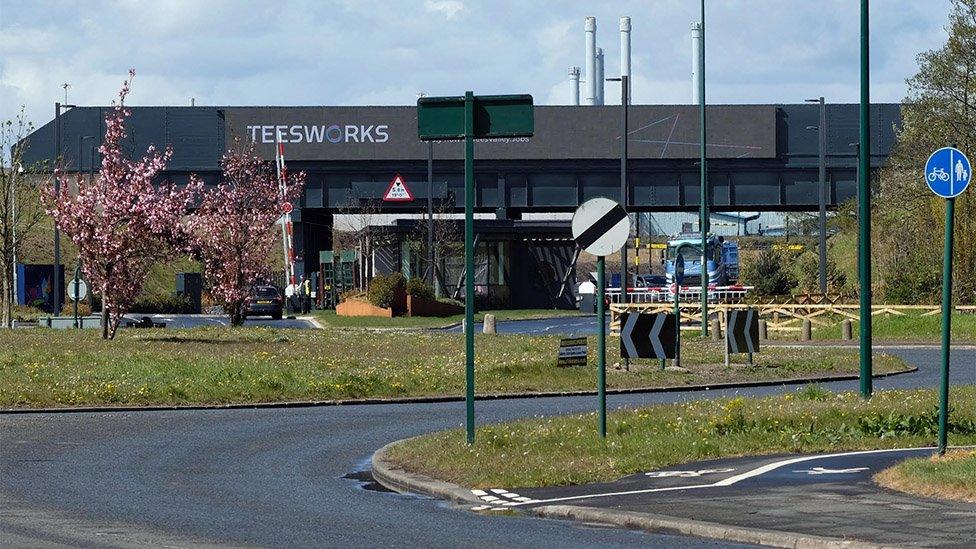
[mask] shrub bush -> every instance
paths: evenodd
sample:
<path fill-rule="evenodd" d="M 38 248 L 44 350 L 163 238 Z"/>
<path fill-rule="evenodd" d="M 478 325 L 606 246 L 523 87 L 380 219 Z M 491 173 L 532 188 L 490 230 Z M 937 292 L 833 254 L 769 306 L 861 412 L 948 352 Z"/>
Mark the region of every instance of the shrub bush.
<path fill-rule="evenodd" d="M 131 308 L 130 312 L 134 313 L 157 314 L 187 314 L 193 312 L 193 305 L 188 296 L 171 294 L 161 294 L 157 295 L 144 296 L 135 302 Z"/>
<path fill-rule="evenodd" d="M 422 279 L 417 277 L 411 277 L 406 284 L 406 293 L 417 298 L 430 299 L 434 299 L 434 292 L 430 285 Z"/>
<path fill-rule="evenodd" d="M 797 283 L 785 265 L 788 262 L 792 263 L 792 259 L 772 249 L 768 249 L 763 251 L 751 261 L 743 265 L 743 274 L 742 278 L 744 283 L 755 287 L 756 294 L 769 296 L 789 294 Z"/>
<path fill-rule="evenodd" d="M 406 285 L 406 281 L 402 273 L 397 272 L 386 275 L 380 275 L 373 278 L 370 283 L 368 291 L 368 301 L 375 306 L 385 308 L 389 308 L 393 305 L 397 289 L 404 289 Z"/>

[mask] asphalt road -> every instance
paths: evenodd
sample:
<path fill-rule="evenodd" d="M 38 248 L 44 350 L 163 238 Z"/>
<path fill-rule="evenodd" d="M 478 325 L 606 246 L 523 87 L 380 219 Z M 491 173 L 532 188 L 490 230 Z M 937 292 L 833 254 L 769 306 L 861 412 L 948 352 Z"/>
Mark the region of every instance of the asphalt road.
<path fill-rule="evenodd" d="M 462 424 L 464 403 L 346 406 L 313 408 L 0 415 L 0 537 L 10 545 L 183 545 L 196 544 L 300 546 L 443 546 L 474 545 L 509 546 L 628 546 L 651 544 L 674 547 L 731 547 L 710 541 L 590 527 L 575 523 L 522 517 L 484 516 L 434 500 L 369 491 L 343 476 L 367 468 L 371 453 L 388 442 Z M 593 410 L 594 396 L 477 402 L 478 422 Z M 939 359 L 936 349 L 904 349 L 894 351 L 921 367 L 917 373 L 876 380 L 876 388 L 936 387 Z M 763 395 L 784 391 L 777 386 L 744 390 L 609 396 L 611 408 L 736 394 Z M 953 383 L 975 383 L 976 350 L 970 348 L 953 354 Z M 827 383 L 834 390 L 856 390 L 856 382 Z"/>
<path fill-rule="evenodd" d="M 970 547 L 976 538 L 976 509 L 969 503 L 936 501 L 882 489 L 873 482 L 872 476 L 904 459 L 931 456 L 936 448 L 914 448 L 830 453 L 818 456 L 760 456 L 712 460 L 630 475 L 612 482 L 584 485 L 542 488 L 495 488 L 472 491 L 484 504 L 472 506 L 473 510 L 489 512 L 555 505 L 568 505 L 609 510 L 678 517 L 732 526 L 798 533 L 813 536 L 853 539 L 891 546 L 915 545 L 922 539 L 930 547 Z"/>
<path fill-rule="evenodd" d="M 129 320 L 138 321 L 147 316 L 157 323 L 165 323 L 167 328 L 192 328 L 210 326 L 230 326 L 230 320 L 228 316 L 203 314 L 199 315 L 181 314 L 170 315 L 164 314 L 131 314 L 125 317 Z M 276 328 L 299 329 L 313 329 L 314 325 L 306 320 L 284 318 L 280 320 L 274 320 L 269 317 L 245 318 L 245 326 L 256 326 Z"/>

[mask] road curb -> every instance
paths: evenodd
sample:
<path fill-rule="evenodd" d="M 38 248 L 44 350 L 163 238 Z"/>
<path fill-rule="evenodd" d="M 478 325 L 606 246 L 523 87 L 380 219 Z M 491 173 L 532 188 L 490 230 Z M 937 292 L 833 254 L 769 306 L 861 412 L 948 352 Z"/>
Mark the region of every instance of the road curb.
<path fill-rule="evenodd" d="M 753 529 L 661 515 L 622 511 L 609 511 L 597 508 L 562 505 L 554 505 L 528 509 L 527 511 L 540 517 L 554 519 L 566 519 L 604 524 L 631 529 L 637 529 L 657 533 L 674 534 L 777 547 L 802 548 L 879 548 L 884 546 L 865 542 L 761 529 Z"/>
<path fill-rule="evenodd" d="M 480 502 L 470 491 L 458 485 L 439 480 L 420 474 L 408 472 L 398 467 L 388 460 L 389 449 L 398 444 L 418 437 L 412 437 L 387 444 L 375 452 L 372 457 L 372 477 L 382 485 L 394 491 L 428 495 L 455 502 L 476 504 Z"/>
<path fill-rule="evenodd" d="M 0 408 L 0 415 L 27 414 L 57 414 L 70 413 L 211 410 L 294 408 L 337 406 L 460 402 L 466 400 L 463 395 L 349 399 L 221 404 L 128 406 L 94 406 L 63 408 Z M 857 380 L 858 374 L 843 374 L 832 376 L 819 376 L 699 385 L 607 389 L 607 395 L 668 393 L 673 392 L 700 392 L 744 388 L 809 384 Z M 593 396 L 598 393 L 594 390 L 580 390 L 578 391 L 480 394 L 475 396 L 475 400 L 480 401 L 583 396 Z M 906 370 L 872 375 L 873 379 L 878 379 L 917 372 L 917 367 L 911 366 Z"/>
<path fill-rule="evenodd" d="M 562 505 L 550 505 L 520 510 L 543 518 L 571 520 L 598 523 L 613 526 L 659 533 L 674 534 L 778 547 L 801 548 L 877 548 L 882 546 L 865 542 L 761 529 L 753 529 L 663 515 L 625 511 L 611 511 L 597 508 Z M 380 484 L 399 493 L 421 494 L 457 503 L 475 505 L 484 503 L 473 495 L 470 490 L 458 485 L 401 469 L 390 461 L 388 456 L 392 447 L 419 437 L 413 437 L 386 444 L 372 455 L 372 476 Z"/>

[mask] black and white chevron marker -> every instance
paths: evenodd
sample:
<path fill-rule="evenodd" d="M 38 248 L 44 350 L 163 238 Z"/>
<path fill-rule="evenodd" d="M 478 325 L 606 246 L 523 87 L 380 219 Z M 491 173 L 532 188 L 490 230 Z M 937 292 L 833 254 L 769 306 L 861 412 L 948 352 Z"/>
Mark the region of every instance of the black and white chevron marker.
<path fill-rule="evenodd" d="M 675 358 L 676 336 L 676 324 L 674 315 L 666 313 L 648 314 L 629 313 L 623 312 L 620 316 L 621 327 L 620 348 L 621 358 L 636 358 L 671 359 Z"/>
<path fill-rule="evenodd" d="M 726 335 L 729 353 L 755 353 L 760 351 L 759 338 L 759 318 L 755 310 L 750 308 L 743 310 L 731 310 L 728 315 Z"/>
<path fill-rule="evenodd" d="M 602 197 L 589 200 L 581 205 L 574 214 L 572 220 L 572 230 L 573 238 L 582 249 L 593 255 L 603 257 L 616 252 L 625 244 L 630 232 L 630 223 L 626 211 L 615 201 Z"/>

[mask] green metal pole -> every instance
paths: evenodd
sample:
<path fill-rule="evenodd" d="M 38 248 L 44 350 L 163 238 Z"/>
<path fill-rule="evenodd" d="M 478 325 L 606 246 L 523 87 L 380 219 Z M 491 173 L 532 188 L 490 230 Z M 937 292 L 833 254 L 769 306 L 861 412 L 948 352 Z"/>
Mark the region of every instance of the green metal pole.
<path fill-rule="evenodd" d="M 860 313 L 859 325 L 860 329 L 860 391 L 863 398 L 870 398 L 872 394 L 872 324 L 871 306 L 872 300 L 871 284 L 872 280 L 870 259 L 871 255 L 871 230 L 870 159 L 871 155 L 870 136 L 869 18 L 869 0 L 861 0 L 860 23 L 860 99 L 859 179 L 858 183 L 859 203 L 858 215 L 859 227 L 859 249 Z"/>
<path fill-rule="evenodd" d="M 680 348 L 681 336 L 680 329 L 681 315 L 679 302 L 680 290 L 680 286 L 677 281 L 677 276 L 675 276 L 675 287 L 674 308 L 674 312 L 676 324 L 675 345 L 675 353 L 674 366 L 680 366 Z"/>
<path fill-rule="evenodd" d="M 943 272 L 942 315 L 942 357 L 940 389 L 939 416 L 938 451 L 940 455 L 945 454 L 947 443 L 949 373 L 952 299 L 951 295 L 954 211 L 954 198 L 947 198 L 946 203 L 946 219 Z"/>
<path fill-rule="evenodd" d="M 80 267 L 80 255 L 79 257 L 76 266 L 74 278 L 74 287 L 73 314 L 74 319 L 73 328 L 79 328 L 79 320 L 78 303 L 80 299 L 79 291 Z"/>
<path fill-rule="evenodd" d="M 605 257 L 597 256 L 597 321 L 598 325 L 597 344 L 597 377 L 599 408 L 598 412 L 599 418 L 599 431 L 601 438 L 606 438 L 606 337 L 605 314 Z"/>
<path fill-rule="evenodd" d="M 474 154 L 474 125 L 473 92 L 467 91 L 465 95 L 465 153 L 464 164 L 465 186 L 465 348 L 466 374 L 466 421 L 467 443 L 474 444 L 475 436 L 474 398 L 475 394 L 474 333 L 474 228 L 473 224 L 474 192 L 473 158 Z"/>
<path fill-rule="evenodd" d="M 701 324 L 702 337 L 708 337 L 708 287 L 707 250 L 707 237 L 709 220 L 708 215 L 708 205 L 706 155 L 706 125 L 705 102 L 705 0 L 701 0 L 701 22 L 700 47 L 698 63 L 699 71 L 699 100 L 700 122 L 700 219 L 701 241 L 701 263 L 700 268 L 701 290 L 701 307 L 702 311 Z"/>

